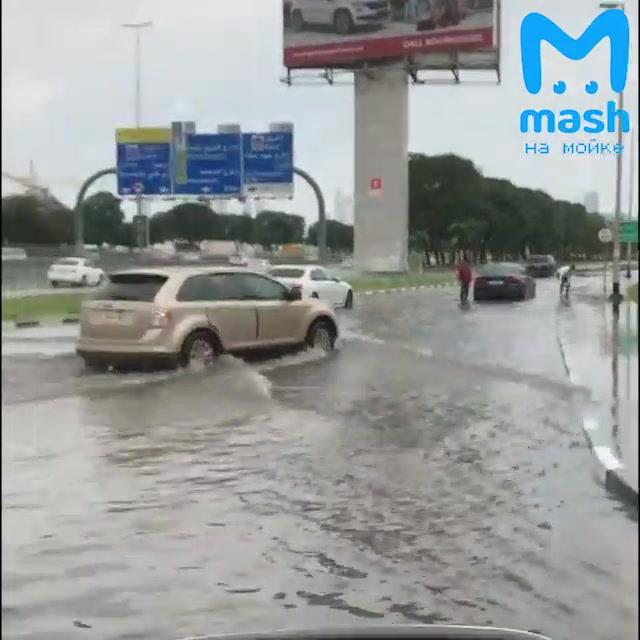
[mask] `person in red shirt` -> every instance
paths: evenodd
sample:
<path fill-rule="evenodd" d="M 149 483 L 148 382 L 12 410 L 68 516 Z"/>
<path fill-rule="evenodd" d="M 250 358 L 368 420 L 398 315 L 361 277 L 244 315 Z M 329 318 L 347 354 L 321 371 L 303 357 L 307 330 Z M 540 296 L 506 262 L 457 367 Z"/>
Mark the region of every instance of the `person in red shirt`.
<path fill-rule="evenodd" d="M 456 269 L 457 271 L 457 275 L 460 285 L 460 301 L 462 305 L 466 305 L 468 301 L 470 287 L 473 277 L 473 273 L 471 264 L 468 259 L 466 254 L 463 254 L 463 258 L 458 264 Z"/>

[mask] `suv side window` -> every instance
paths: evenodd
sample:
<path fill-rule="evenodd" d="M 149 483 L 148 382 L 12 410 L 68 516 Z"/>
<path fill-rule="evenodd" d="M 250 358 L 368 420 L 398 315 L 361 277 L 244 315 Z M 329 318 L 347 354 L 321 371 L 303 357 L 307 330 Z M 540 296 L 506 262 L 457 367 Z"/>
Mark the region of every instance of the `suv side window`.
<path fill-rule="evenodd" d="M 183 302 L 208 301 L 214 299 L 215 292 L 215 288 L 211 286 L 211 277 L 207 275 L 197 275 L 189 278 L 183 283 L 176 297 L 176 301 Z"/>
<path fill-rule="evenodd" d="M 244 293 L 242 285 L 237 274 L 223 274 L 202 274 L 188 278 L 183 284 L 176 297 L 177 301 L 183 302 L 206 301 L 218 301 L 239 300 L 244 298 Z"/>
<path fill-rule="evenodd" d="M 313 271 L 312 269 L 310 276 L 312 281 L 325 281 L 329 280 L 329 278 L 325 271 L 322 269 L 314 269 Z"/>
<path fill-rule="evenodd" d="M 244 299 L 265 300 L 285 300 L 288 289 L 285 286 L 268 278 L 252 274 L 236 274 L 235 277 L 241 280 Z"/>
<path fill-rule="evenodd" d="M 243 274 L 225 273 L 209 275 L 211 289 L 214 291 L 214 297 L 211 299 L 222 301 L 237 300 L 241 300 L 246 298 L 242 280 Z"/>

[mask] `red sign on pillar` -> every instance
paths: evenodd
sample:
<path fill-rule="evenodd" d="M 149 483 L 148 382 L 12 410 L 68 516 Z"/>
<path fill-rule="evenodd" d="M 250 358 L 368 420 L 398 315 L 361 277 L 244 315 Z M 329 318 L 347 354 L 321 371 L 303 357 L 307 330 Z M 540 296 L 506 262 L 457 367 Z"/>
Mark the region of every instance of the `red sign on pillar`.
<path fill-rule="evenodd" d="M 369 195 L 372 197 L 379 197 L 382 193 L 382 178 L 373 178 L 370 180 Z"/>

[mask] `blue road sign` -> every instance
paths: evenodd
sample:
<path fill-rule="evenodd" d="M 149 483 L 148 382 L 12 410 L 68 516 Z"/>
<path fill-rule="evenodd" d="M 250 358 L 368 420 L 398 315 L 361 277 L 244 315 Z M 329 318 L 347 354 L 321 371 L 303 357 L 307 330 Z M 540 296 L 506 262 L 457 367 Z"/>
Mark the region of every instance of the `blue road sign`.
<path fill-rule="evenodd" d="M 293 132 L 195 134 L 195 123 L 179 123 L 183 128 L 154 128 L 120 129 L 116 131 L 117 149 L 117 171 L 118 193 L 123 196 L 181 196 L 237 197 L 244 195 L 290 197 L 293 193 Z"/>
<path fill-rule="evenodd" d="M 274 192 L 288 191 L 292 193 L 294 176 L 293 151 L 293 132 L 268 132 L 266 133 L 247 133 L 242 135 L 243 149 L 243 181 L 246 194 L 276 191 Z"/>
<path fill-rule="evenodd" d="M 128 196 L 141 195 L 145 196 L 156 195 L 170 195 L 171 187 L 170 164 L 170 143 L 169 130 L 165 129 L 122 129 L 117 131 L 117 187 L 119 195 Z"/>
<path fill-rule="evenodd" d="M 231 197 L 240 195 L 242 191 L 242 159 L 241 138 L 239 134 L 188 134 L 186 138 L 185 153 L 186 171 L 180 167 L 175 167 L 173 179 L 173 194 L 178 195 L 189 195 L 222 196 Z"/>

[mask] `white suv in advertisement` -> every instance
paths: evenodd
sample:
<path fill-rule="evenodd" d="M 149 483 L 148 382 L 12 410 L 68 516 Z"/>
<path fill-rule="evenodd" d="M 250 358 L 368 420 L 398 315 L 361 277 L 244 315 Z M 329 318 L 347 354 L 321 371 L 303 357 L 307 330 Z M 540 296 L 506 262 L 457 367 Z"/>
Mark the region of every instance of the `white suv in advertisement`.
<path fill-rule="evenodd" d="M 104 271 L 94 266 L 91 260 L 84 258 L 64 258 L 55 262 L 48 270 L 47 277 L 50 284 L 54 287 L 61 285 L 96 286 L 102 283 L 105 277 Z"/>
<path fill-rule="evenodd" d="M 365 27 L 382 27 L 388 23 L 390 16 L 389 0 L 291 0 L 291 24 L 294 30 L 303 31 L 308 26 L 330 26 L 339 35 L 348 35 L 358 28 Z"/>

